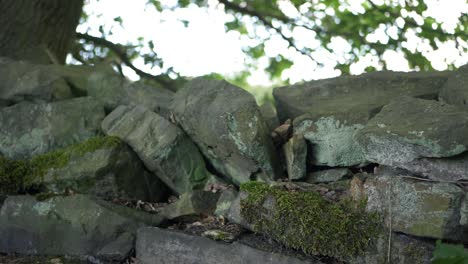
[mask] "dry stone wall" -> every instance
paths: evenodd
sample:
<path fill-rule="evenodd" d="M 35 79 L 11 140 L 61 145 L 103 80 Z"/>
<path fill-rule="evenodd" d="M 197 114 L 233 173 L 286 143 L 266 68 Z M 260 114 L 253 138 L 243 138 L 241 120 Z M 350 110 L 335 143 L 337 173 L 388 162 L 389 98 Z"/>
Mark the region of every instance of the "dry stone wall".
<path fill-rule="evenodd" d="M 436 239 L 462 244 L 468 242 L 468 69 L 466 65 L 453 72 L 427 72 L 421 73 L 379 72 L 315 81 L 274 89 L 274 102 L 259 107 L 251 94 L 224 81 L 201 78 L 192 79 L 175 93 L 141 83 L 131 83 L 104 67 L 40 65 L 0 57 L 0 254 L 55 255 L 70 255 L 84 262 L 118 263 L 135 256 L 143 263 L 253 263 L 321 263 L 430 263 Z M 184 246 L 172 248 L 173 242 Z"/>

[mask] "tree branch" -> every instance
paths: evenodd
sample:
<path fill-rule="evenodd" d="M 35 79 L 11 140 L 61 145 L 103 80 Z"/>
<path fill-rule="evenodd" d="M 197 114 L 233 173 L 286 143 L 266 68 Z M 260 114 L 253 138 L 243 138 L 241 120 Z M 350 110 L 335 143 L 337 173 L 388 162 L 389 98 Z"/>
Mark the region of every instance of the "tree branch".
<path fill-rule="evenodd" d="M 292 24 L 303 27 L 307 29 L 312 30 L 311 28 L 305 25 L 297 25 L 294 21 L 290 19 L 285 16 L 271 15 L 266 15 L 251 9 L 247 7 L 242 7 L 226 0 L 218 0 L 218 2 L 224 5 L 226 9 L 246 15 L 253 17 L 255 17 L 261 21 L 265 26 L 274 30 L 286 41 L 288 42 L 289 46 L 293 48 L 298 52 L 310 58 L 314 61 L 316 60 L 310 55 L 310 53 L 296 46 L 293 39 L 288 37 L 283 33 L 281 29 L 274 26 L 271 21 L 268 20 L 267 17 L 278 20 L 286 24 Z"/>
<path fill-rule="evenodd" d="M 143 78 L 154 80 L 165 88 L 175 92 L 177 89 L 171 81 L 164 78 L 160 76 L 153 75 L 143 71 L 134 66 L 128 57 L 125 47 L 119 44 L 116 44 L 107 40 L 103 38 L 96 37 L 86 34 L 77 32 L 76 35 L 77 38 L 92 42 L 96 45 L 106 47 L 116 54 L 125 65 L 133 70 L 138 75 Z"/>

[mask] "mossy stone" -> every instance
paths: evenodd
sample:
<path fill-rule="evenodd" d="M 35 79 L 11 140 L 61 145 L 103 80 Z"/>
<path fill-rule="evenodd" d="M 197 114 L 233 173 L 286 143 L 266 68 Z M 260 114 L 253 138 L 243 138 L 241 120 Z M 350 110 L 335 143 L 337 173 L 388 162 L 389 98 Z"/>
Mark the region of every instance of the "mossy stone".
<path fill-rule="evenodd" d="M 371 243 L 373 238 L 379 235 L 381 228 L 381 221 L 378 214 L 365 212 L 365 201 L 356 202 L 346 199 L 336 202 L 332 202 L 322 197 L 318 192 L 308 191 L 292 191 L 283 189 L 278 186 L 271 187 L 264 183 L 256 182 L 249 182 L 241 185 L 241 191 L 248 194 L 247 198 L 241 200 L 241 214 L 245 220 L 253 225 L 254 231 L 268 235 L 288 247 L 300 250 L 307 254 L 328 256 L 343 259 L 356 255 L 362 254 Z"/>
<path fill-rule="evenodd" d="M 72 157 L 85 155 L 87 153 L 100 149 L 113 147 L 122 143 L 118 137 L 98 136 L 89 139 L 83 142 L 68 146 L 68 147 L 40 155 L 35 156 L 29 160 L 13 160 L 0 156 L 0 193 L 14 193 L 27 188 L 34 184 L 39 183 L 41 179 L 49 169 L 57 169 L 65 167 Z"/>

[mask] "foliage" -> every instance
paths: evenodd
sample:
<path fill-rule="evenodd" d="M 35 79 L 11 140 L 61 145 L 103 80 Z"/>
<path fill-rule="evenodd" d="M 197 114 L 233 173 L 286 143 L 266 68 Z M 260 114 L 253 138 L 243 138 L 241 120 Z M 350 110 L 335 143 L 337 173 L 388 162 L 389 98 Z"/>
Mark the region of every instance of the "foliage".
<path fill-rule="evenodd" d="M 76 144 L 40 155 L 35 156 L 29 160 L 11 160 L 4 157 L 0 156 L 0 193 L 14 193 L 27 188 L 31 186 L 32 184 L 37 183 L 37 179 L 43 177 L 47 172 L 51 168 L 57 169 L 65 167 L 72 157 L 81 156 L 98 149 L 109 148 L 120 145 L 121 143 L 120 139 L 116 137 L 104 136 L 106 137 L 93 137 L 81 143 Z"/>
<path fill-rule="evenodd" d="M 250 38 L 252 44 L 242 49 L 251 59 L 246 62 L 247 69 L 234 78 L 234 82 L 245 81 L 255 67 L 258 59 L 268 56 L 269 65 L 266 69 L 272 79 L 279 79 L 284 70 L 292 67 L 291 57 L 285 54 L 268 55 L 264 52 L 266 43 L 278 36 L 289 46 L 290 50 L 313 61 L 320 67 L 323 63 L 323 54 L 337 54 L 333 43 L 339 41 L 347 43 L 348 47 L 336 62 L 335 68 L 346 74 L 350 69 L 350 65 L 357 62 L 363 57 L 369 54 L 376 57 L 383 69 L 387 66 L 383 57 L 386 51 L 395 51 L 404 55 L 412 69 L 431 70 L 432 66 L 427 57 L 427 50 L 422 44 L 413 49 L 408 43 L 410 39 L 416 37 L 420 43 L 428 43 L 430 49 L 436 50 L 445 43 L 452 42 L 458 49 L 460 56 L 467 52 L 466 31 L 468 24 L 468 15 L 462 14 L 455 28 L 447 30 L 441 22 L 427 14 L 428 7 L 425 1 L 368 0 L 364 1 L 338 0 L 218 0 L 214 1 L 192 0 L 177 0 L 175 5 L 168 6 L 164 0 L 148 0 L 147 5 L 161 12 L 196 6 L 203 8 L 219 8 L 231 15 L 231 20 L 225 22 L 226 31 L 237 31 L 242 36 Z M 80 35 L 79 44 L 73 54 L 79 61 L 94 63 L 104 60 L 114 62 L 116 67 L 121 70 L 122 64 L 129 64 L 139 57 L 144 59 L 145 64 L 161 72 L 160 78 L 165 78 L 166 82 L 180 76 L 158 56 L 153 40 L 146 40 L 143 36 L 124 45 L 119 44 L 113 46 L 108 43 L 93 41 L 85 35 Z M 101 25 L 99 29 L 102 36 L 96 36 L 105 39 L 112 34 L 112 26 Z M 296 38 L 297 34 L 308 35 L 315 40 L 311 42 L 303 43 Z M 122 25 L 123 21 L 121 17 L 116 17 L 114 21 L 116 25 Z M 384 38 L 376 39 L 371 37 L 379 31 Z M 366 71 L 376 70 L 375 66 L 366 67 Z M 82 23 L 90 16 L 84 13 Z M 190 21 L 180 20 L 187 27 Z M 452 62 L 448 62 L 449 68 L 453 68 Z M 144 77 L 145 73 L 136 72 Z"/>
<path fill-rule="evenodd" d="M 365 202 L 356 202 L 349 200 L 334 202 L 324 199 L 319 193 L 311 191 L 292 191 L 282 189 L 278 186 L 271 187 L 264 183 L 256 182 L 249 182 L 241 185 L 241 190 L 247 193 L 248 197 L 241 200 L 241 213 L 245 220 L 253 225 L 255 231 L 265 234 L 292 248 L 301 250 L 305 253 L 315 255 L 324 255 L 343 259 L 361 254 L 366 250 L 372 240 L 377 237 L 381 230 L 381 219 L 376 213 L 365 213 Z"/>
<path fill-rule="evenodd" d="M 433 253 L 433 257 L 432 264 L 468 264 L 468 250 L 463 247 L 463 245 L 454 245 L 442 243 L 439 239 L 436 243 L 436 247 Z"/>

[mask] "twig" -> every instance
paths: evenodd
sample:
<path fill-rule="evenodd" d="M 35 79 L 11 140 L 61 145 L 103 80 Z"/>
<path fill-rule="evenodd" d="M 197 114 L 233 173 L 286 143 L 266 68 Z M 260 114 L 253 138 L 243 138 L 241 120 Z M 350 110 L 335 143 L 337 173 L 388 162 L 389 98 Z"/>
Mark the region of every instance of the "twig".
<path fill-rule="evenodd" d="M 392 200 L 393 186 L 393 182 L 391 177 L 390 182 L 389 201 L 389 229 L 388 240 L 387 259 L 387 263 L 390 264 L 391 262 L 391 250 L 392 232 Z"/>
<path fill-rule="evenodd" d="M 116 44 L 107 40 L 102 38 L 96 37 L 86 34 L 76 32 L 77 39 L 78 38 L 92 42 L 97 45 L 103 46 L 108 48 L 118 56 L 123 63 L 137 73 L 140 77 L 153 80 L 162 85 L 163 87 L 175 92 L 178 89 L 169 81 L 164 79 L 160 76 L 156 76 L 143 71 L 134 66 L 128 57 L 125 49 L 122 45 Z"/>
<path fill-rule="evenodd" d="M 286 24 L 290 23 L 296 25 L 294 21 L 284 16 L 272 15 L 265 15 L 253 10 L 246 7 L 242 7 L 226 0 L 217 0 L 222 4 L 228 9 L 246 15 L 250 16 L 255 17 L 261 21 L 265 26 L 272 29 L 278 33 L 284 40 L 288 42 L 289 46 L 293 48 L 298 52 L 308 57 L 314 61 L 316 60 L 310 55 L 310 53 L 296 46 L 293 39 L 288 37 L 283 33 L 281 29 L 274 26 L 267 18 L 268 17 L 278 20 Z M 308 29 L 312 31 L 312 28 L 305 25 L 297 25 Z"/>

